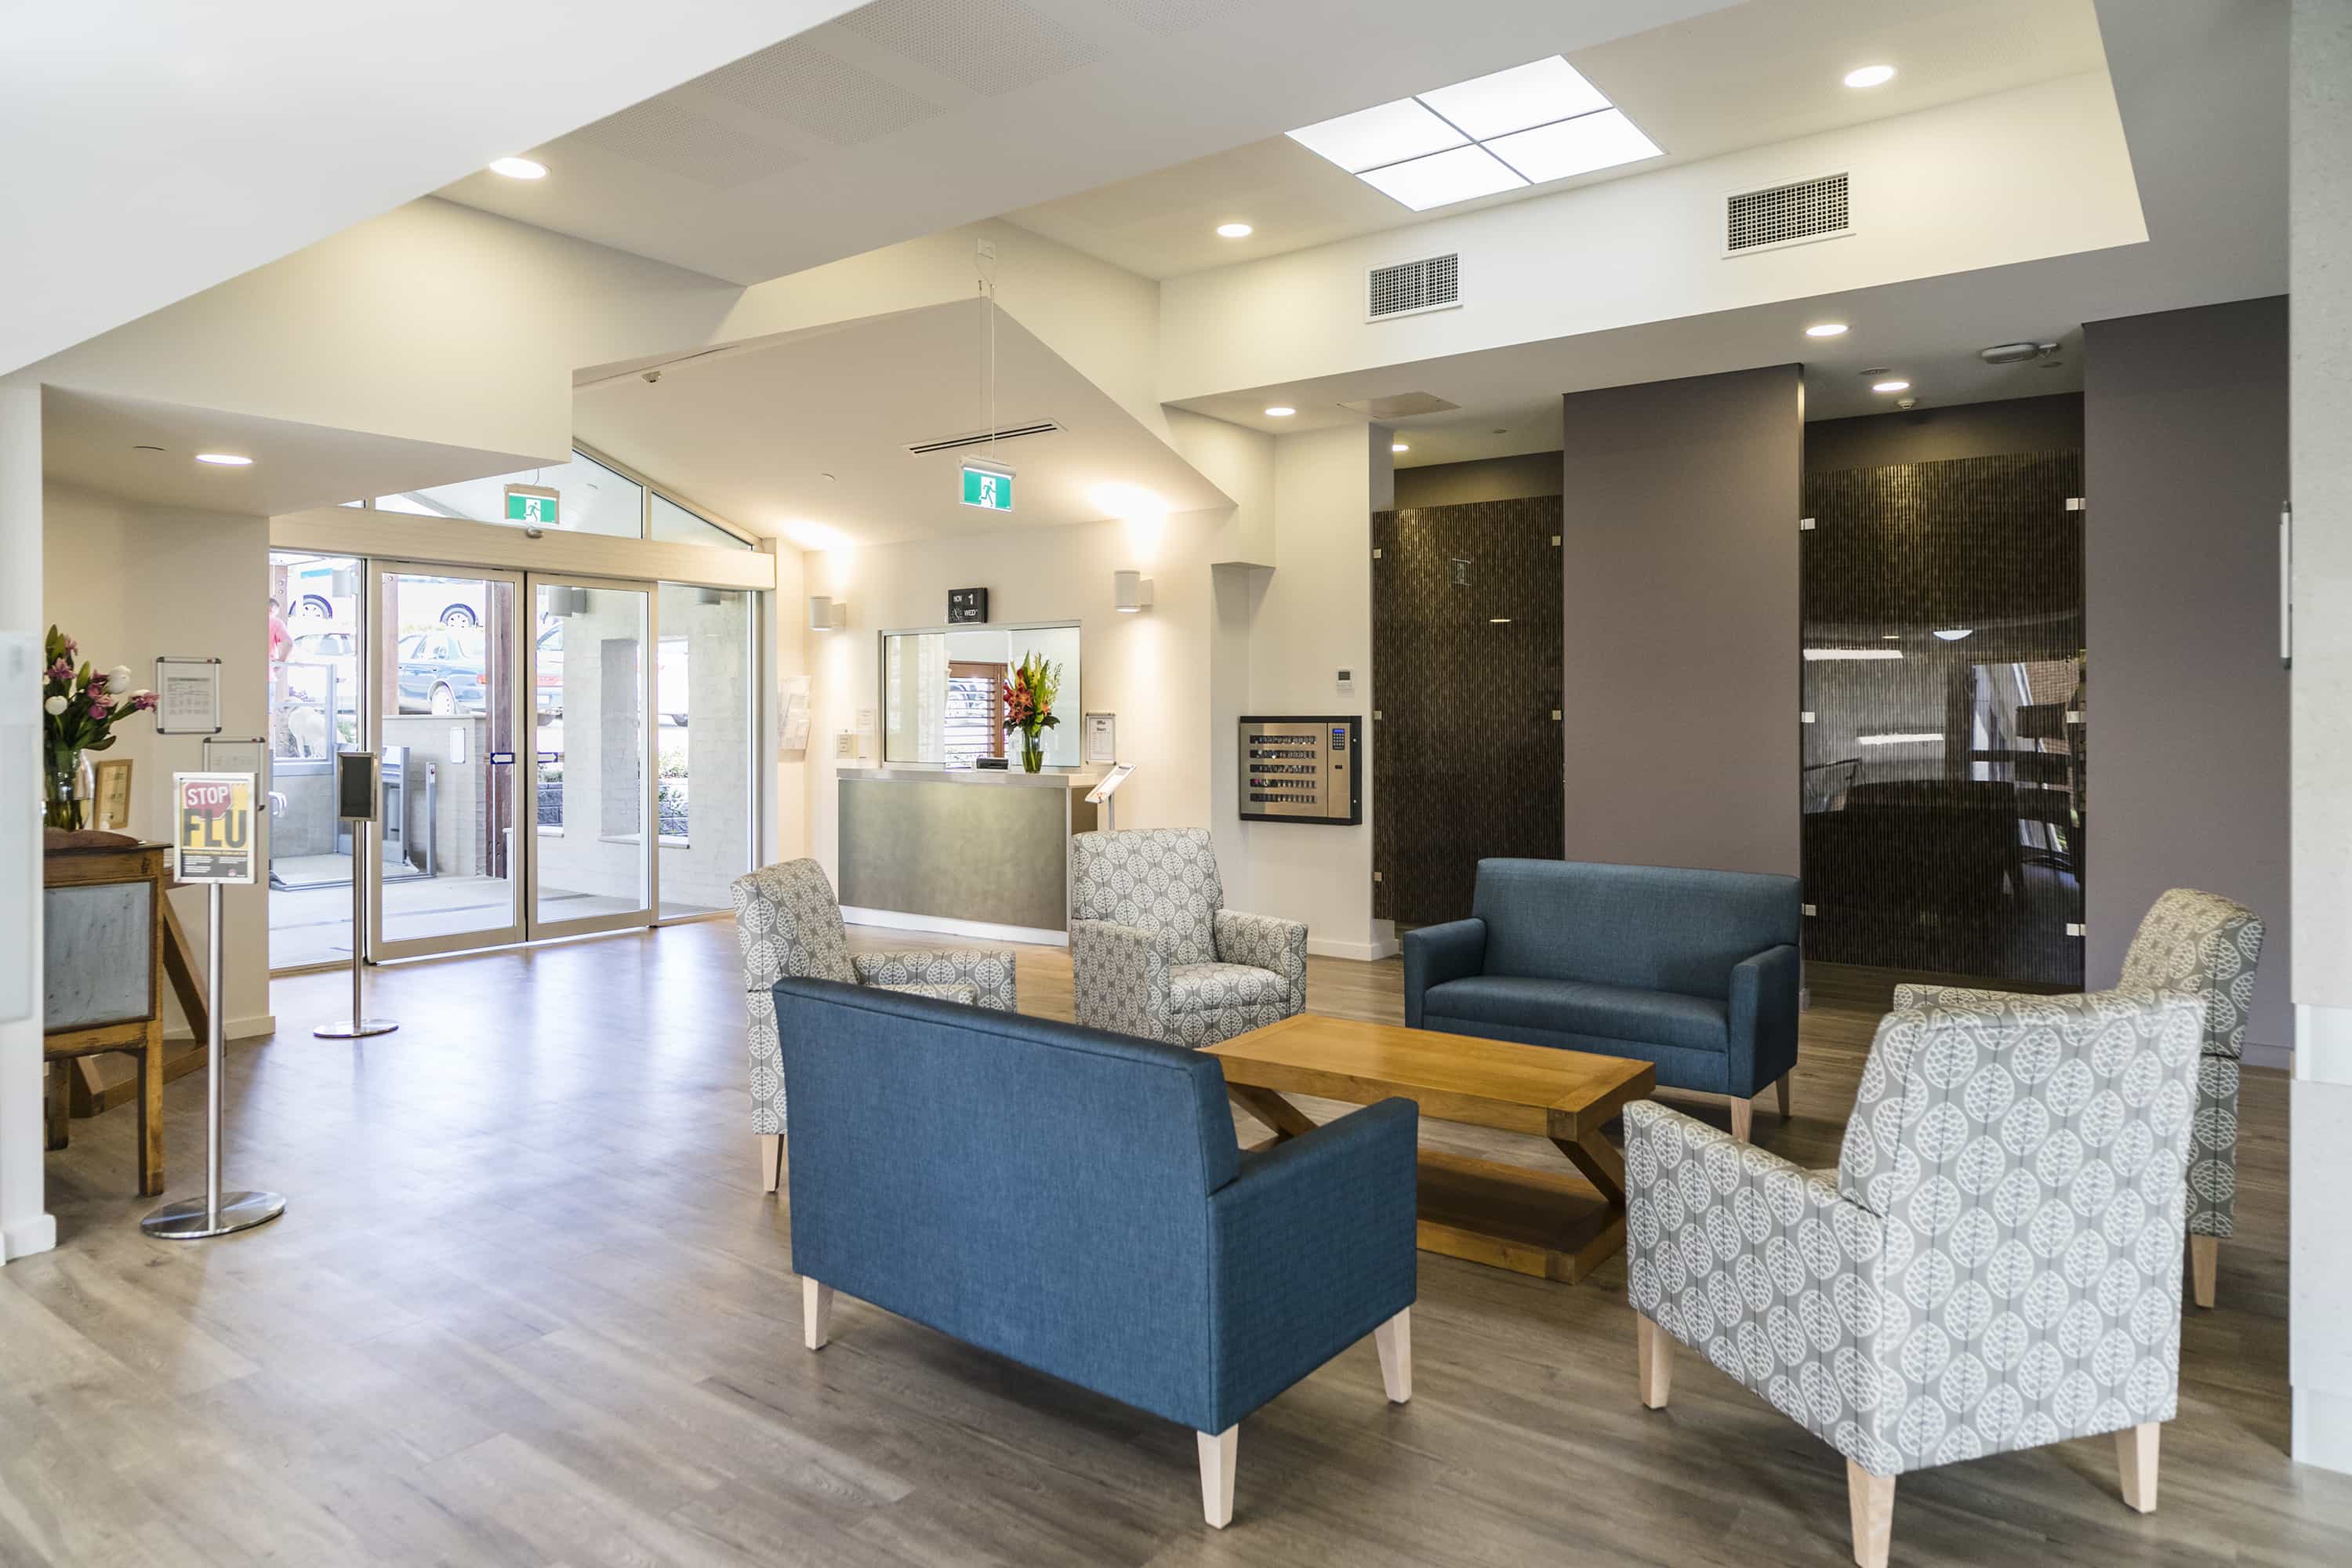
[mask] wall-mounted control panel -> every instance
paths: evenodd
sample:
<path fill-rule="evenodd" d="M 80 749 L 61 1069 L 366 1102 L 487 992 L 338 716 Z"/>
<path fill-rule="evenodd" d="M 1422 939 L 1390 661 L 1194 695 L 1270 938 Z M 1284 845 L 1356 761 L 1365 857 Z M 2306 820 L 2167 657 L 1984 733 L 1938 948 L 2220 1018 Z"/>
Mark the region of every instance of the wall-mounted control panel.
<path fill-rule="evenodd" d="M 1240 721 L 1239 816 L 1244 820 L 1353 826 L 1362 823 L 1360 716 L 1244 716 Z"/>

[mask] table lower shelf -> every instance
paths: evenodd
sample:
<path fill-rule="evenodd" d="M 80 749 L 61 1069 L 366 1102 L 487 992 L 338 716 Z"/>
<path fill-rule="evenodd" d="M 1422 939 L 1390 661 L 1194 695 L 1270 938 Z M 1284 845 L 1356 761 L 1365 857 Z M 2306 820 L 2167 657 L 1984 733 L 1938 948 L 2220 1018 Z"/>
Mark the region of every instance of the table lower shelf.
<path fill-rule="evenodd" d="M 1567 1172 L 1550 1172 L 1424 1148 L 1420 1154 L 1418 1246 L 1423 1250 L 1567 1283 L 1577 1283 L 1624 1247 L 1624 1215 L 1590 1183 Z"/>

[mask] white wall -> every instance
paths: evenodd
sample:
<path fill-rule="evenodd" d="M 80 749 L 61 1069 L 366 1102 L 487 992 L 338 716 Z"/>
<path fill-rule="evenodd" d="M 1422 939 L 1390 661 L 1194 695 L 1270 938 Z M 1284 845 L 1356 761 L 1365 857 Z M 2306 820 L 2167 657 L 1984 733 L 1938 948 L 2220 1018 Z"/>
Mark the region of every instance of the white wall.
<path fill-rule="evenodd" d="M 1370 513 L 1387 503 L 1393 484 L 1389 430 L 1373 426 L 1288 435 L 1275 441 L 1275 566 L 1249 620 L 1249 713 L 1359 715 L 1368 723 L 1372 710 Z M 1370 960 L 1393 951 L 1393 929 L 1371 917 L 1372 829 L 1376 786 L 1369 736 L 1362 746 L 1365 822 L 1360 826 L 1249 823 L 1241 826 L 1256 911 L 1307 921 L 1313 952 Z M 1352 690 L 1342 690 L 1336 675 L 1342 668 L 1352 672 Z"/>
<path fill-rule="evenodd" d="M 259 738 L 268 735 L 267 601 L 269 595 L 268 520 L 257 517 L 148 507 L 60 484 L 45 487 L 42 615 L 80 643 L 82 657 L 100 668 L 127 664 L 139 686 L 152 684 L 152 662 L 159 654 L 221 658 L 224 738 Z M 226 889 L 226 1036 L 240 1038 L 271 1032 L 266 887 L 258 883 Z M 116 726 L 117 742 L 103 757 L 133 762 L 131 833 L 150 840 L 168 837 L 171 774 L 205 766 L 201 737 L 156 735 L 148 718 L 134 717 Z M 203 890 L 183 890 L 173 900 L 196 952 L 205 951 L 207 900 Z M 268 857 L 267 821 L 260 852 Z"/>
<path fill-rule="evenodd" d="M 0 961 L 26 964 L 19 973 L 30 994 L 30 1016 L 0 1021 L 0 1262 L 52 1247 L 56 1226 L 45 1205 L 41 981 L 37 961 L 41 941 L 41 826 L 29 805 L 40 788 L 39 729 L 27 721 L 0 727 L 0 800 L 26 803 L 26 808 L 0 813 L 0 899 L 29 912 L 27 953 L 0 953 Z M 38 638 L 47 623 L 42 616 L 43 530 L 41 400 L 37 388 L 0 386 L 0 631 Z"/>
<path fill-rule="evenodd" d="M 2295 1079 L 2291 1087 L 2290 1368 L 2294 1458 L 2352 1473 L 2352 1215 L 2342 1197 L 2352 1186 L 2352 7 L 2340 0 L 2295 0 L 2291 19 L 2290 137 L 2292 307 L 2289 326 L 2292 487 L 2295 516 L 2291 740 L 2292 900 L 2295 935 L 2292 992 L 2296 1016 Z"/>
<path fill-rule="evenodd" d="M 1162 286 L 1160 397 L 1173 401 L 1328 374 L 2140 242 L 2147 237 L 2114 99 L 2104 73 L 2089 74 L 1269 258 L 1168 279 Z M 1722 254 L 1722 200 L 1729 192 L 1841 170 L 1851 172 L 1857 232 L 1843 239 L 1726 259 Z M 1451 251 L 1462 253 L 1462 308 L 1368 324 L 1361 316 L 1365 268 Z"/>

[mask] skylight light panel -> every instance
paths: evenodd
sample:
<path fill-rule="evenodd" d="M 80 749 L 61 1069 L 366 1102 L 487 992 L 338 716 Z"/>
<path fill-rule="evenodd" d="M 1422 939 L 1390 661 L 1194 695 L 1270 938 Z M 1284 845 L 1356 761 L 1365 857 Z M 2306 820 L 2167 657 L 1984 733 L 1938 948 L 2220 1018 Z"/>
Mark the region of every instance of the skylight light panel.
<path fill-rule="evenodd" d="M 1555 56 L 1419 95 L 1420 100 L 1471 139 L 1481 141 L 1611 108 L 1610 100 L 1589 83 L 1562 57 Z"/>
<path fill-rule="evenodd" d="M 1465 145 L 1469 139 L 1415 100 L 1406 99 L 1339 117 L 1288 132 L 1292 139 L 1352 174 Z"/>
<path fill-rule="evenodd" d="M 1498 138 L 1485 145 L 1530 182 L 1540 184 L 1662 155 L 1661 150 L 1620 110 L 1612 109 Z"/>
<path fill-rule="evenodd" d="M 1359 177 L 1414 211 L 1422 211 L 1524 186 L 1528 182 L 1477 145 L 1468 145 L 1364 172 Z"/>

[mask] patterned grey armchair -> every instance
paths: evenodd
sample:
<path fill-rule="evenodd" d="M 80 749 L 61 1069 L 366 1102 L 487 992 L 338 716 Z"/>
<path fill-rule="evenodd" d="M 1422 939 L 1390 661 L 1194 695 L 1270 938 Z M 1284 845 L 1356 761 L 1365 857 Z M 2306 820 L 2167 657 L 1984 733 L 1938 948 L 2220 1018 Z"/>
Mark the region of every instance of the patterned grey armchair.
<path fill-rule="evenodd" d="M 2224 896 L 2177 888 L 2160 896 L 2144 918 L 2127 952 L 2117 990 L 2174 989 L 2199 996 L 2205 1009 L 2199 1075 L 2199 1106 L 2193 1127 L 2194 1147 L 2189 1169 L 2189 1228 L 2193 1298 L 2201 1309 L 2215 1305 L 2219 1240 L 2233 1234 L 2240 1066 L 2256 971 L 2265 934 L 2264 923 L 2252 911 Z M 1895 993 L 1897 1008 L 1919 1007 L 1933 1002 L 2002 998 L 2010 993 L 1903 984 Z"/>
<path fill-rule="evenodd" d="M 1195 1048 L 1300 1013 L 1305 1006 L 1307 929 L 1302 923 L 1223 910 L 1218 868 L 1206 829 L 1186 828 L 1087 833 L 1073 837 L 1071 946 L 1076 1020 L 1083 1025 Z"/>
<path fill-rule="evenodd" d="M 1015 1009 L 1014 955 L 1007 949 L 918 949 L 849 954 L 836 896 L 822 868 L 814 859 L 802 858 L 757 869 L 732 883 L 749 1020 L 749 1055 L 754 1130 L 759 1138 L 763 1187 L 772 1193 L 779 1186 L 782 1137 L 786 1128 L 786 1098 L 772 988 L 783 976 L 820 978 L 937 997 L 1008 1012 Z"/>
<path fill-rule="evenodd" d="M 2177 1413 L 2183 1236 L 2204 1000 L 2189 993 L 2120 992 L 1937 1002 L 1888 1014 L 1876 1030 L 1836 1170 L 1811 1173 L 1653 1101 L 1626 1107 L 1628 1291 L 1636 1312 L 1643 1403 L 1666 1405 L 1673 1342 L 1688 1345 L 1846 1457 L 1856 1563 L 1885 1564 L 1895 1478 L 1907 1470 L 2114 1432 L 2126 1502 L 2143 1513 L 2154 1508 L 2158 1425 Z"/>

